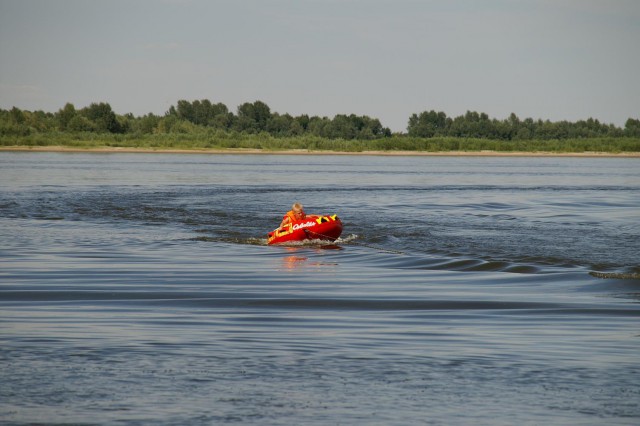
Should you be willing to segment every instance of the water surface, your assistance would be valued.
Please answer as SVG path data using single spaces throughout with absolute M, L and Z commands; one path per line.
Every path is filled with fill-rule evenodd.
M 13 424 L 47 423 L 130 424 L 517 424 L 636 424 L 640 418 L 640 264 L 640 159 L 500 158 L 129 154 L 0 153 L 0 391 L 0 419 Z M 294 200 L 304 204 L 308 213 L 338 214 L 344 222 L 344 236 L 334 245 L 265 246 L 265 238 Z

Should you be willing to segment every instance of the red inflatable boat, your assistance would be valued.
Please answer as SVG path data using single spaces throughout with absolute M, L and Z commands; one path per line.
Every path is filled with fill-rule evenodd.
M 270 245 L 296 241 L 311 240 L 323 240 L 334 241 L 341 235 L 342 229 L 342 223 L 336 214 L 328 216 L 307 215 L 305 219 L 295 221 L 273 231 L 268 233 L 267 243 Z

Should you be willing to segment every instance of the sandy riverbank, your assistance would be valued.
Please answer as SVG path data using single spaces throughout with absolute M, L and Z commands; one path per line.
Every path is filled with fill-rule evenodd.
M 439 152 L 417 151 L 371 151 L 351 152 L 329 151 L 295 150 L 268 150 L 235 148 L 221 149 L 179 149 L 157 148 L 110 147 L 88 148 L 81 148 L 61 146 L 7 146 L 0 147 L 0 151 L 25 152 L 58 152 L 81 153 L 155 153 L 178 154 L 249 154 L 272 155 L 360 155 L 383 156 L 458 156 L 481 157 L 486 156 L 515 157 L 607 157 L 640 158 L 640 152 L 609 153 L 601 152 L 584 152 L 568 153 L 546 152 L 509 152 L 487 151 L 453 151 Z

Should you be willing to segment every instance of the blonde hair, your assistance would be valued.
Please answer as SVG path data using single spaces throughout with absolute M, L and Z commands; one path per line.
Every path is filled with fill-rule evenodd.
M 295 211 L 303 211 L 303 207 L 302 204 L 295 202 L 292 206 L 292 210 Z

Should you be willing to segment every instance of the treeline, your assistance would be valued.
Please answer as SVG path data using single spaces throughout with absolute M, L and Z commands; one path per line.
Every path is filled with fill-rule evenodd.
M 506 141 L 513 140 L 557 140 L 607 137 L 611 138 L 628 137 L 640 137 L 640 120 L 629 118 L 626 122 L 624 130 L 611 124 L 606 124 L 592 118 L 575 122 L 562 121 L 556 122 L 537 120 L 530 118 L 522 120 L 513 113 L 505 120 L 490 119 L 488 114 L 468 111 L 465 115 L 453 118 L 447 117 L 444 112 L 426 111 L 419 114 L 414 114 L 410 117 L 407 130 L 409 136 L 425 138 L 442 137 L 467 138 L 475 138 Z
M 377 119 L 365 116 L 339 114 L 332 118 L 306 115 L 295 116 L 274 112 L 263 102 L 243 103 L 233 113 L 222 103 L 214 103 L 205 99 L 192 101 L 180 100 L 163 115 L 149 114 L 142 116 L 116 114 L 108 103 L 95 103 L 80 109 L 69 103 L 55 113 L 40 111 L 26 111 L 15 107 L 10 110 L 0 109 L 0 137 L 4 145 L 8 141 L 41 134 L 61 133 L 66 134 L 100 134 L 125 135 L 131 138 L 144 138 L 149 135 L 199 135 L 203 137 L 230 135 L 266 135 L 272 138 L 316 138 L 351 141 L 398 140 L 402 138 L 434 138 L 481 139 L 501 141 L 519 141 L 538 140 L 543 141 L 600 138 L 640 138 L 640 120 L 628 118 L 623 129 L 591 118 L 575 122 L 521 119 L 512 113 L 506 120 L 491 119 L 486 113 L 470 112 L 452 119 L 443 112 L 429 111 L 411 115 L 409 119 L 406 133 L 394 134 Z
M 206 99 L 190 102 L 181 99 L 163 115 L 149 114 L 137 117 L 132 114 L 117 115 L 108 103 L 94 103 L 82 109 L 76 109 L 73 104 L 68 103 L 61 109 L 55 113 L 23 111 L 15 107 L 10 110 L 0 110 L 0 135 L 15 136 L 27 136 L 35 132 L 87 132 L 142 135 L 151 134 L 193 134 L 212 129 L 227 132 L 235 132 L 249 134 L 259 134 L 265 132 L 274 137 L 291 137 L 310 135 L 328 139 L 367 140 L 390 137 L 392 132 L 383 126 L 379 120 L 367 116 L 347 115 L 337 115 L 332 119 L 325 117 L 302 115 L 294 117 L 289 114 L 281 114 L 271 111 L 268 105 L 260 101 L 240 105 L 234 115 L 222 102 L 215 104 Z

